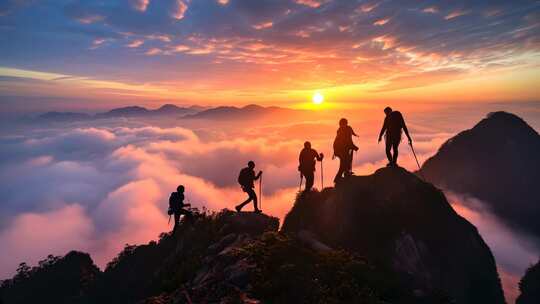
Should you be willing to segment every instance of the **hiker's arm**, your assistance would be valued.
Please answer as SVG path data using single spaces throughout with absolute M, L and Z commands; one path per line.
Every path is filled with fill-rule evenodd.
M 384 122 L 379 135 L 378 141 L 380 142 L 387 128 L 387 118 L 385 118 Z
M 405 133 L 408 138 L 410 144 L 411 142 L 412 144 L 412 140 L 410 135 L 409 134 L 407 127 L 403 118 L 402 116 L 402 126 Z
M 324 157 L 325 156 L 321 153 L 319 154 L 316 150 L 315 153 L 317 161 L 322 161 Z

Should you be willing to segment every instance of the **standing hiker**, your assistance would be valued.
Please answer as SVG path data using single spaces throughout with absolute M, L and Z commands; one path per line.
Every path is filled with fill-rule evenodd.
M 335 184 L 343 177 L 349 176 L 353 174 L 352 169 L 352 156 L 353 151 L 357 151 L 358 147 L 353 143 L 352 136 L 359 137 L 354 131 L 348 124 L 347 119 L 343 118 L 339 121 L 340 128 L 337 130 L 337 134 L 333 144 L 334 156 L 338 157 L 340 161 L 339 169 L 334 179 Z
M 252 161 L 248 161 L 248 166 L 241 170 L 238 178 L 238 182 L 241 186 L 242 190 L 248 194 L 248 199 L 239 205 L 238 204 L 235 208 L 237 212 L 240 212 L 243 207 L 252 201 L 254 205 L 254 212 L 259 213 L 263 212 L 258 208 L 257 202 L 258 202 L 256 193 L 254 189 L 254 181 L 259 179 L 262 174 L 261 170 L 256 176 L 254 169 L 256 164 Z
M 394 111 L 389 107 L 385 107 L 384 112 L 386 115 L 378 140 L 379 143 L 385 134 L 386 150 L 386 154 L 389 162 L 386 166 L 397 166 L 398 152 L 398 147 L 401 141 L 402 130 L 404 131 L 408 139 L 410 145 L 412 145 L 412 140 L 410 136 L 403 117 L 399 111 Z
M 185 216 L 183 217 L 187 220 L 192 218 L 192 212 L 183 208 L 190 207 L 190 204 L 184 204 L 184 193 L 185 189 L 183 185 L 179 185 L 176 192 L 172 192 L 169 199 L 169 206 L 168 215 L 174 215 L 174 223 L 173 234 L 175 233 L 179 225 L 180 218 L 181 214 Z
M 317 151 L 311 148 L 311 143 L 308 141 L 306 141 L 302 150 L 299 156 L 299 165 L 298 169 L 302 175 L 306 178 L 306 182 L 304 191 L 309 191 L 312 189 L 314 182 L 314 172 L 316 169 L 316 161 L 322 161 L 324 156 L 322 153 L 317 153 Z

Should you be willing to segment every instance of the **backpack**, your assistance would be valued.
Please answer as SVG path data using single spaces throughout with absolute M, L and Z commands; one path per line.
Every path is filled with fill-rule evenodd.
M 344 135 L 344 134 L 338 132 L 334 141 L 333 145 L 334 155 L 339 156 L 346 154 L 348 152 L 348 148 L 347 139 Z
M 238 182 L 241 186 L 245 186 L 249 184 L 250 182 L 249 169 L 247 168 L 243 168 L 240 172 L 238 178 Z

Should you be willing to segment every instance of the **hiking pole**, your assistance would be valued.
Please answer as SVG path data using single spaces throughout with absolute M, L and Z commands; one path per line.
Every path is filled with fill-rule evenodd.
M 412 144 L 412 142 L 409 143 L 409 144 L 413 153 L 415 159 L 418 167 L 419 169 L 419 171 L 418 171 L 423 181 L 426 181 L 425 177 L 424 177 L 422 172 L 421 171 L 421 167 L 420 167 L 418 159 L 415 152 L 414 148 Z
M 321 192 L 324 188 L 324 184 L 323 173 L 323 161 L 321 158 L 321 165 L 320 163 L 321 169 Z
M 262 180 L 263 176 L 261 173 L 259 184 L 259 206 L 262 211 Z

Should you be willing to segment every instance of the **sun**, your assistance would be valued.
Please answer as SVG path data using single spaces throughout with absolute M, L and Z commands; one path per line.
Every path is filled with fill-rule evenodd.
M 312 102 L 317 105 L 319 105 L 323 103 L 324 101 L 324 97 L 320 92 L 316 92 L 313 96 L 312 98 Z

